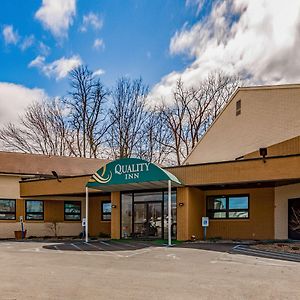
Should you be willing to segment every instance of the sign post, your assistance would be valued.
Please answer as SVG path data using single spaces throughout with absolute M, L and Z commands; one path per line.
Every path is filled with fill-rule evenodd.
M 22 241 L 24 238 L 24 229 L 23 216 L 20 216 L 19 220 L 20 220 L 21 227 L 22 237 Z
M 203 238 L 205 242 L 206 240 L 207 232 L 207 228 L 209 225 L 209 218 L 207 217 L 202 217 L 202 221 L 203 233 Z
M 86 218 L 83 218 L 82 221 L 82 239 L 86 238 L 85 237 L 86 225 Z

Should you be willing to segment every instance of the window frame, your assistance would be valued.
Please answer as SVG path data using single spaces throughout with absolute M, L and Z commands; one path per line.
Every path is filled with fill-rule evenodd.
M 29 200 L 25 200 L 25 220 L 28 221 L 44 221 L 44 216 L 45 212 L 44 207 L 44 201 L 42 200 L 37 200 L 27 199 Z M 28 212 L 27 209 L 27 204 L 29 201 L 42 202 L 42 208 L 43 210 L 41 214 L 41 212 Z M 42 214 L 42 219 L 28 219 L 27 214 L 36 215 L 40 215 Z
M 207 216 L 212 220 L 249 220 L 250 218 L 250 195 L 248 194 L 232 194 L 228 195 L 210 195 L 206 197 L 206 216 Z M 239 208 L 235 209 L 230 209 L 229 206 L 229 199 L 232 198 L 238 198 L 240 197 L 247 197 L 248 201 L 248 208 L 246 209 Z M 226 199 L 226 208 L 224 209 L 208 209 L 208 203 L 210 199 L 221 198 L 223 198 L 222 197 Z M 248 212 L 248 216 L 244 218 L 235 217 L 233 218 L 229 217 L 229 212 Z M 218 218 L 211 217 L 211 214 L 217 212 L 224 212 L 226 213 L 226 217 Z
M 241 104 L 241 99 L 240 99 L 236 101 L 236 116 L 242 115 L 241 114 L 241 108 L 242 104 L 241 106 L 242 102 Z
M 0 217 L 0 221 L 11 221 L 16 220 L 16 199 L 10 199 L 0 198 L 0 202 L 3 201 L 14 201 L 15 205 L 14 206 L 15 210 L 14 208 L 14 212 L 9 212 L 1 211 L 0 209 L 0 216 L 1 214 L 5 214 L 14 215 L 14 218 L 12 219 L 6 219 L 1 218 L 1 215 Z
M 64 201 L 64 221 L 69 222 L 81 222 L 82 220 L 82 202 L 77 200 L 71 201 L 73 200 L 68 200 L 70 201 Z M 66 204 L 73 204 L 75 203 L 80 204 L 80 212 L 79 214 L 75 213 L 77 214 L 71 213 L 66 213 L 65 208 L 66 210 Z M 67 220 L 66 215 L 78 215 L 81 217 L 78 219 L 68 219 Z
M 109 213 L 104 213 L 103 209 L 103 205 L 107 203 L 110 203 L 111 205 L 111 200 L 104 200 L 102 201 L 101 202 L 101 221 L 107 222 L 111 222 L 111 217 L 112 211 Z M 110 215 L 110 219 L 108 220 L 109 219 L 104 219 L 104 215 Z

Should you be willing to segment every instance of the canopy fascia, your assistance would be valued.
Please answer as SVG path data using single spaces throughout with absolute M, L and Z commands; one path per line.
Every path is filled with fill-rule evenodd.
M 126 158 L 113 161 L 106 164 L 96 172 L 92 176 L 85 187 L 110 192 L 115 191 L 157 189 L 168 188 L 168 181 L 171 181 L 173 187 L 180 186 L 181 182 L 172 174 L 153 163 L 141 159 L 133 158 Z

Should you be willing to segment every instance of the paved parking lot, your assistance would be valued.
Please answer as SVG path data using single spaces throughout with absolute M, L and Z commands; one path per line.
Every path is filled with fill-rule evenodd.
M 218 251 L 207 250 L 185 247 L 174 247 L 168 248 L 145 242 L 136 242 L 100 241 L 87 243 L 76 241 L 64 243 L 24 242 L 2 241 L 0 245 L 0 261 L 1 265 L 0 282 L 0 299 L 174 299 L 299 299 L 300 291 L 299 279 L 300 275 L 300 263 L 228 253 L 225 248 Z

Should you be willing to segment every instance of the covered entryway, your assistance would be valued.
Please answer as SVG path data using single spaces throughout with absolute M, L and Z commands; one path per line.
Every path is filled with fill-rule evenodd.
M 145 201 L 143 202 L 135 202 L 133 210 L 134 212 L 133 217 L 134 215 L 134 224 L 133 237 L 140 238 L 163 238 L 163 201 Z
M 288 206 L 288 237 L 289 239 L 300 240 L 300 198 L 296 198 L 298 199 L 289 199 Z
M 168 239 L 168 190 L 152 190 L 154 191 L 140 192 L 125 192 L 121 193 L 121 231 L 120 236 L 123 238 L 131 237 L 137 239 L 141 238 L 144 239 Z M 174 189 L 171 193 L 171 238 L 176 239 L 177 216 L 176 203 L 176 192 Z
M 110 192 L 120 192 L 120 212 L 117 218 L 119 219 L 118 224 L 121 239 L 129 237 L 134 238 L 168 239 L 168 244 L 171 244 L 172 232 L 176 232 L 176 192 L 171 189 L 181 185 L 180 181 L 172 174 L 156 165 L 141 159 L 131 158 L 124 159 L 116 160 L 105 165 L 94 174 L 86 185 L 86 206 L 87 210 L 86 214 L 88 217 L 88 193 L 89 189 L 93 189 Z M 86 231 L 88 232 L 88 219 L 87 221 Z M 117 208 L 116 205 L 112 205 L 112 209 Z M 112 219 L 114 215 L 112 212 Z

